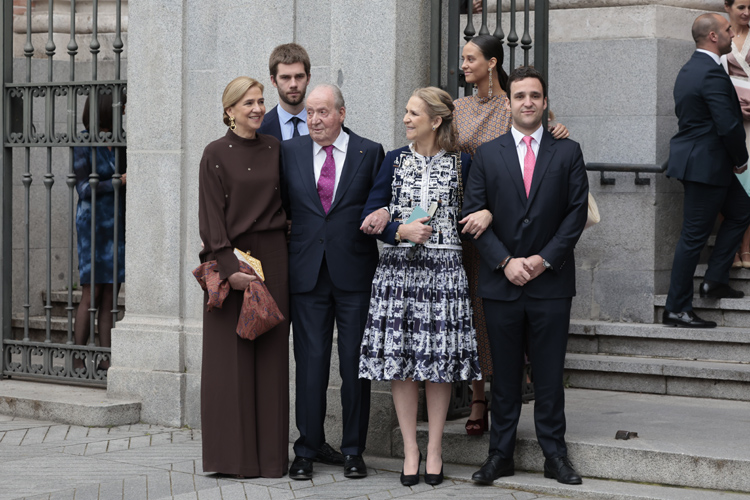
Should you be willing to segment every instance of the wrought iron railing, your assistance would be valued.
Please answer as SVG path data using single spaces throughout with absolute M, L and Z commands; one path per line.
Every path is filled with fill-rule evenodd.
M 634 183 L 637 185 L 650 185 L 650 178 L 642 178 L 639 174 L 656 173 L 662 173 L 666 171 L 668 162 L 664 161 L 661 165 L 651 164 L 631 164 L 609 163 L 590 163 L 586 164 L 587 171 L 591 171 L 600 172 L 600 185 L 615 185 L 616 179 L 609 177 L 605 177 L 605 172 L 613 173 L 624 172 L 635 173 L 635 178 Z
M 32 30 L 32 1 L 26 3 L 26 37 L 22 52 L 25 59 L 25 78 L 20 82 L 14 82 L 13 33 L 13 2 L 3 2 L 0 13 L 3 47 L 0 65 L 3 71 L 0 134 L 3 143 L 2 166 L 2 213 L 1 248 L 2 356 L 0 360 L 1 375 L 48 379 L 59 379 L 99 385 L 106 384 L 107 370 L 111 357 L 111 349 L 97 344 L 97 309 L 112 307 L 113 324 L 121 313 L 118 300 L 118 246 L 122 241 L 118 222 L 122 216 L 123 170 L 122 160 L 126 139 L 123 123 L 123 100 L 128 88 L 121 71 L 124 46 L 121 25 L 123 0 L 115 1 L 115 32 L 110 35 L 113 79 L 99 79 L 99 58 L 102 47 L 98 30 L 99 0 L 92 3 L 89 51 L 91 76 L 87 81 L 76 80 L 79 50 L 76 27 L 76 1 L 64 2 L 70 9 L 70 36 L 66 49 L 69 56 L 67 81 L 56 81 L 56 67 L 66 62 L 54 59 L 57 49 L 53 24 L 55 3 L 49 0 L 47 17 L 48 37 L 43 49 L 47 62 L 47 77 L 41 81 L 32 81 L 32 67 L 40 64 L 33 42 Z M 75 251 L 75 192 L 74 152 L 76 147 L 90 147 L 92 167 L 88 182 L 91 192 L 91 253 L 89 327 L 87 345 L 76 345 L 73 336 L 74 325 Z M 114 173 L 112 180 L 114 204 L 113 299 L 111 304 L 96 304 L 97 190 L 100 180 L 97 171 L 97 148 L 110 147 L 114 152 Z M 46 168 L 41 180 L 45 188 L 44 237 L 44 333 L 31 338 L 32 272 L 36 277 L 42 270 L 33 265 L 31 239 L 40 239 L 32 222 L 32 187 L 39 164 L 31 159 L 40 148 L 46 152 Z M 22 151 L 24 169 L 21 179 L 23 190 L 23 317 L 13 321 L 13 273 L 11 264 L 13 245 L 13 150 Z M 67 227 L 67 269 L 63 270 L 67 299 L 65 310 L 67 326 L 64 338 L 53 337 L 53 273 L 61 270 L 53 265 L 53 232 L 61 227 Z M 68 169 L 65 181 L 67 188 L 67 218 L 54 209 L 53 187 L 56 179 L 53 164 L 63 155 L 52 155 L 61 148 L 68 148 Z M 99 98 L 112 95 L 112 129 L 99 130 Z M 79 108 L 84 97 L 90 101 L 88 132 L 78 130 Z M 66 115 L 64 130 L 56 128 L 56 110 L 63 101 Z M 22 323 L 22 339 L 13 333 L 13 323 Z M 41 132 L 35 124 L 43 114 L 44 120 Z M 34 105 L 40 101 L 44 103 L 38 108 Z

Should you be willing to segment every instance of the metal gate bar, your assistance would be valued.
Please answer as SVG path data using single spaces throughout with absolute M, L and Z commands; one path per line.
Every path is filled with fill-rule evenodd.
M 114 203 L 113 299 L 111 309 L 114 324 L 120 312 L 118 305 L 118 245 L 121 241 L 119 218 L 122 195 L 121 153 L 126 145 L 122 116 L 122 99 L 126 91 L 126 81 L 121 78 L 121 55 L 124 46 L 121 33 L 122 0 L 115 1 L 116 25 L 112 49 L 115 61 L 115 79 L 99 80 L 98 69 L 100 46 L 98 26 L 99 2 L 94 0 L 92 7 L 92 35 L 89 47 L 92 77 L 90 81 L 76 81 L 76 58 L 79 49 L 76 37 L 76 1 L 70 0 L 70 38 L 66 48 L 69 56 L 69 81 L 54 82 L 54 57 L 57 49 L 54 39 L 54 1 L 49 2 L 47 11 L 48 35 L 44 50 L 47 60 L 46 82 L 32 82 L 32 59 L 35 53 L 32 37 L 32 1 L 26 0 L 26 38 L 22 53 L 26 59 L 24 82 L 13 82 L 13 2 L 2 2 L 0 25 L 3 46 L 0 64 L 3 70 L 0 135 L 3 145 L 0 184 L 2 199 L 1 263 L 2 283 L 0 298 L 2 305 L 2 353 L 0 367 L 2 375 L 71 380 L 99 385 L 106 384 L 107 369 L 99 369 L 100 362 L 111 360 L 111 348 L 96 345 L 96 312 L 103 307 L 109 308 L 111 304 L 96 304 L 96 207 L 97 187 L 100 181 L 96 166 L 98 147 L 110 147 L 114 152 L 114 174 L 112 180 Z M 75 188 L 77 181 L 74 168 L 74 147 L 91 147 L 92 171 L 88 181 L 91 192 L 91 302 L 88 310 L 90 321 L 87 345 L 74 345 L 74 246 Z M 66 339 L 60 343 L 52 337 L 53 305 L 53 188 L 55 181 L 53 166 L 53 148 L 68 147 L 69 159 L 66 178 L 68 218 L 66 226 L 68 231 L 67 298 L 65 309 L 67 328 Z M 32 341 L 30 334 L 31 286 L 31 266 L 32 148 L 46 148 L 46 168 L 42 178 L 45 191 L 45 270 L 44 335 L 42 341 Z M 23 340 L 14 340 L 12 333 L 12 171 L 12 148 L 23 148 L 24 168 L 22 178 L 24 202 Z M 99 131 L 98 100 L 104 94 L 112 94 L 114 121 L 110 131 Z M 89 96 L 89 116 L 88 133 L 77 131 L 78 96 Z M 55 131 L 55 105 L 57 97 L 66 98 L 67 116 L 65 133 Z M 34 99 L 41 99 L 44 107 L 44 125 L 42 133 L 37 133 L 34 126 Z M 74 368 L 74 360 L 84 360 L 83 367 Z

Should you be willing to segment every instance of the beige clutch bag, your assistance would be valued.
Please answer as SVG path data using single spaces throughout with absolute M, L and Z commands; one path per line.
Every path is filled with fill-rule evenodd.
M 261 264 L 260 260 L 255 258 L 250 255 L 250 252 L 244 252 L 236 248 L 235 247 L 234 253 L 238 260 L 242 261 L 249 265 L 255 271 L 262 281 L 265 281 L 264 275 Z
M 601 218 L 598 207 L 593 197 L 589 191 L 588 198 L 588 214 L 586 223 L 584 229 L 588 228 L 600 222 Z

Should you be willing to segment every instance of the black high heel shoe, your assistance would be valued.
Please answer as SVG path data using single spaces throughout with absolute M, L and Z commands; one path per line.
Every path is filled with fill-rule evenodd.
M 424 479 L 426 484 L 434 486 L 438 485 L 442 483 L 444 478 L 443 469 L 444 464 L 441 463 L 441 469 L 439 474 L 431 474 L 427 473 L 426 468 L 425 469 Z
M 419 484 L 419 470 L 421 466 L 422 456 L 420 451 L 418 464 L 417 473 L 413 475 L 405 475 L 402 467 L 400 481 L 403 486 L 413 486 Z

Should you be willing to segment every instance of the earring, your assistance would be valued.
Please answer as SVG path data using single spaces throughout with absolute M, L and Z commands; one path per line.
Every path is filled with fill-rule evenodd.
M 435 131 L 436 129 L 437 128 L 433 126 L 432 129 L 432 131 Z
M 488 68 L 489 76 L 488 97 L 491 98 L 493 93 L 493 87 L 492 72 L 492 68 Z
M 229 119 L 229 128 L 234 131 L 236 128 L 235 118 L 232 116 L 230 116 Z

